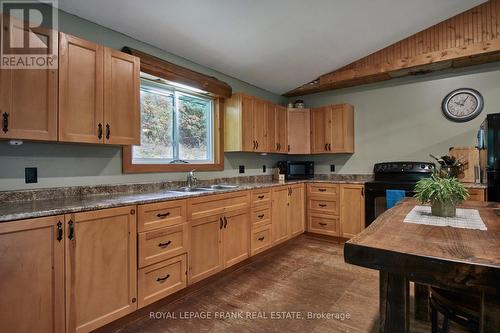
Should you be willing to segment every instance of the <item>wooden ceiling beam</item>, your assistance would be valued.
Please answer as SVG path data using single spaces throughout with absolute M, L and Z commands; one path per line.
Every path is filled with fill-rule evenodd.
M 284 96 L 291 97 L 387 80 L 396 77 L 425 73 L 450 67 L 460 67 L 494 61 L 498 61 L 500 54 L 500 0 L 491 0 L 487 2 L 420 32 L 333 72 L 321 76 L 312 82 L 288 92 Z

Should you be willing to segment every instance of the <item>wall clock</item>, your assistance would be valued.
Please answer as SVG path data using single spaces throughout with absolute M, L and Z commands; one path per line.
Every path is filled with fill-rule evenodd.
M 449 120 L 457 122 L 465 122 L 473 119 L 479 115 L 483 109 L 484 103 L 482 95 L 476 90 L 468 88 L 462 88 L 453 91 L 445 97 L 442 103 L 442 109 L 443 113 Z

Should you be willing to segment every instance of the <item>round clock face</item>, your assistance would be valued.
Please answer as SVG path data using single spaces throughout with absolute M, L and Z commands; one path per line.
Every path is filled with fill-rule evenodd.
M 478 116 L 481 112 L 483 108 L 483 97 L 477 90 L 464 88 L 453 91 L 444 98 L 442 105 L 442 110 L 445 116 L 452 121 L 461 122 L 468 121 Z

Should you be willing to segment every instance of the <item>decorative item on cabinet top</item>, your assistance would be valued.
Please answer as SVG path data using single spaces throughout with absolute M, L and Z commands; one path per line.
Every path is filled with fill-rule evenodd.
M 236 93 L 225 101 L 224 142 L 224 152 L 248 152 L 294 154 L 302 154 L 319 153 L 323 154 L 344 153 L 354 153 L 354 107 L 348 104 L 332 105 L 310 110 L 305 108 L 288 108 L 242 93 Z M 313 117 L 321 114 L 321 122 Z

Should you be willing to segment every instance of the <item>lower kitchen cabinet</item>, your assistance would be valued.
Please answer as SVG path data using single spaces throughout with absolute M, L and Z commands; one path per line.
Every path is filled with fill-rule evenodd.
M 292 185 L 274 188 L 272 192 L 272 230 L 273 244 L 278 243 L 304 232 L 305 226 L 305 205 L 304 200 L 305 196 L 304 191 L 304 186 L 301 184 Z
M 78 213 L 65 216 L 66 252 L 66 304 L 67 332 L 88 332 L 130 313 L 137 309 L 137 247 L 136 206 L 127 206 L 102 210 Z
M 221 244 L 222 240 L 221 230 L 223 225 L 222 217 L 219 215 L 192 220 L 190 223 L 190 238 L 191 240 L 189 266 L 189 283 L 191 284 L 199 281 L 207 277 L 216 273 L 222 269 L 223 265 Z
M 271 228 L 270 224 L 252 228 L 251 243 L 251 255 L 254 255 L 263 251 L 271 247 L 272 245 Z
M 315 213 L 310 213 L 308 216 L 308 229 L 310 232 L 323 234 L 333 236 L 340 237 L 340 224 L 338 216 L 334 216 Z
M 0 331 L 14 333 L 21 332 L 60 333 L 65 331 L 64 259 L 63 216 L 54 216 L 50 217 L 4 223 L 0 223 Z
M 138 275 L 138 283 L 139 287 L 138 302 L 139 307 L 143 307 L 167 296 L 186 287 L 187 285 L 187 259 L 186 254 L 183 254 L 147 267 L 140 269 Z
M 288 237 L 288 232 L 287 213 L 289 204 L 288 200 L 289 192 L 289 188 L 285 186 L 281 187 L 273 188 L 272 193 L 272 235 L 273 245 L 285 241 Z
M 364 229 L 365 219 L 364 214 L 365 210 L 364 203 L 365 205 L 364 194 L 364 185 L 356 184 L 341 184 L 340 190 L 341 194 L 340 222 L 341 237 L 346 238 L 352 238 Z
M 189 280 L 190 284 L 197 282 L 223 269 L 231 266 L 249 257 L 249 213 L 247 209 L 234 210 L 221 215 L 212 216 L 194 220 L 191 221 L 191 242 L 190 253 Z

